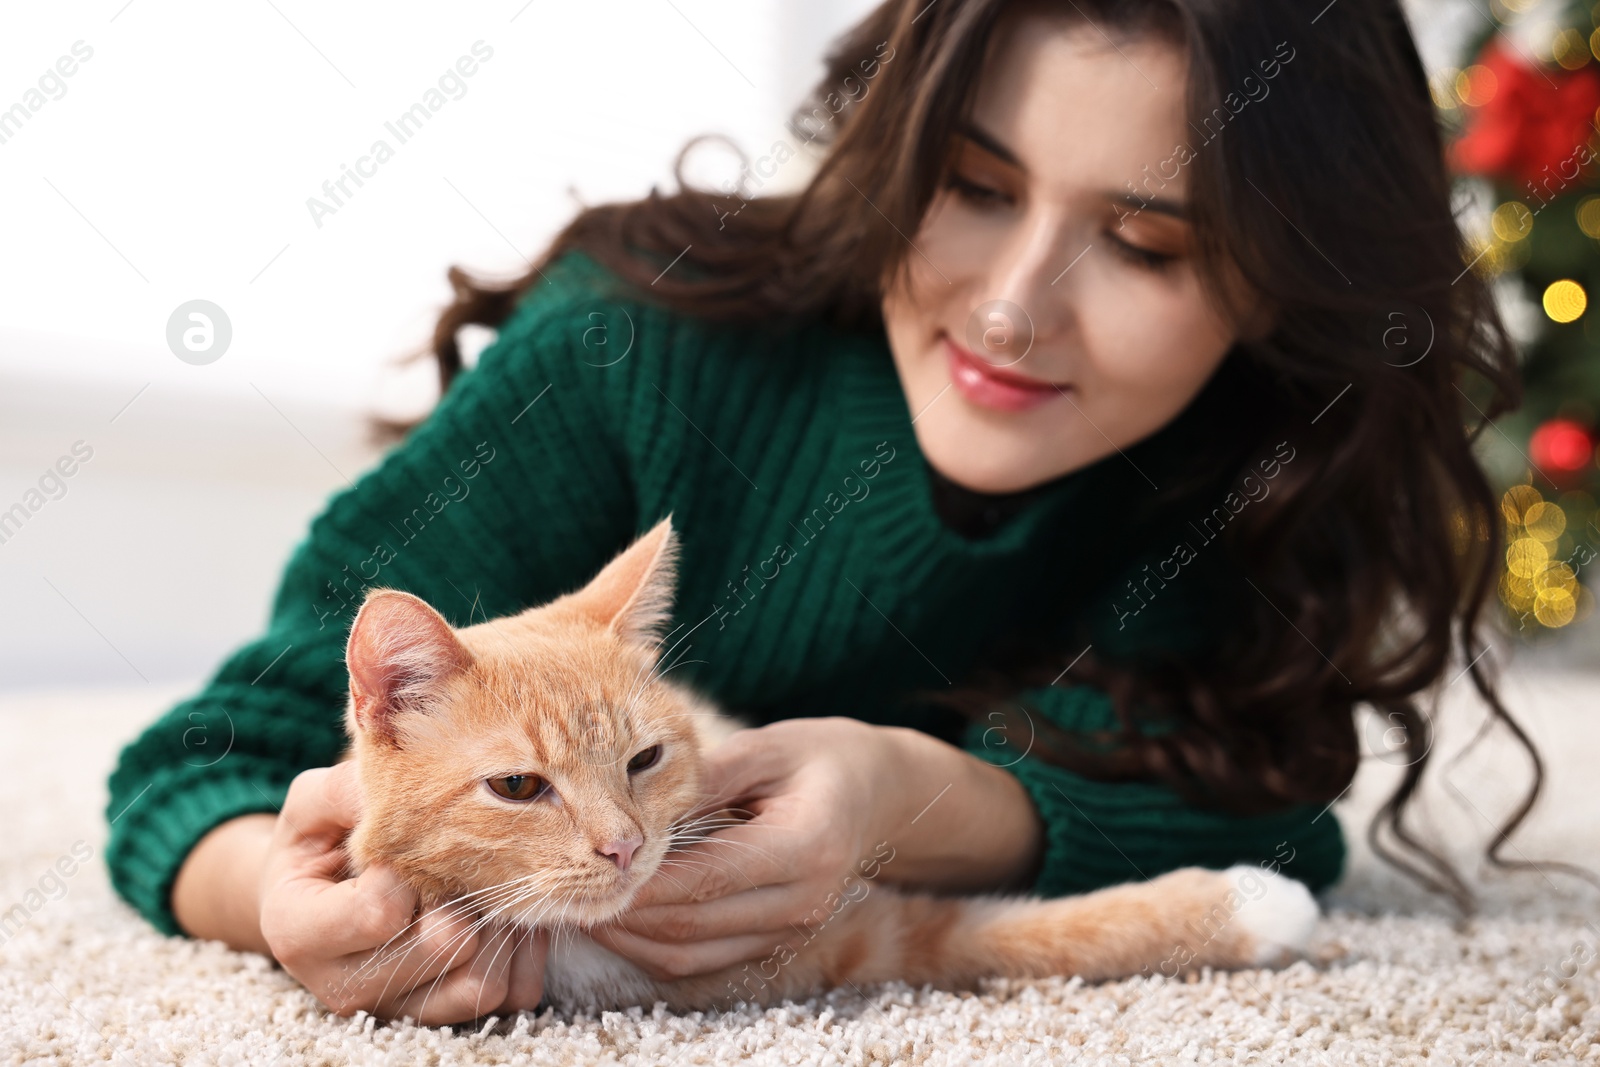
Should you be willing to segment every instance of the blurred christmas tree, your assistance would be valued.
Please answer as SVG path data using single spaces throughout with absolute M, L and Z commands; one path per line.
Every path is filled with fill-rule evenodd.
M 1594 612 L 1595 574 L 1600 571 L 1600 453 L 1600 313 L 1593 305 L 1600 283 L 1600 6 L 1557 0 L 1490 0 L 1483 30 L 1467 44 L 1467 65 L 1435 75 L 1434 101 L 1453 136 L 1449 161 L 1459 180 L 1484 208 L 1473 268 L 1494 279 L 1501 296 L 1532 311 L 1511 324 L 1522 354 L 1525 401 L 1521 409 L 1497 422 L 1503 438 L 1487 442 L 1486 464 L 1502 495 L 1508 560 L 1499 593 L 1514 628 L 1530 636 L 1566 627 Z

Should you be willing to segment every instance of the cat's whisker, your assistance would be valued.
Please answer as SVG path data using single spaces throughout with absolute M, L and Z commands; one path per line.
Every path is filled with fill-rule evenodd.
M 449 939 L 441 948 L 431 953 L 418 965 L 417 970 L 425 970 L 431 967 L 434 961 L 453 944 L 460 943 L 451 958 L 450 964 L 445 967 L 441 975 L 429 981 L 430 986 L 453 966 L 454 956 L 458 954 L 473 931 L 472 927 Z M 397 972 L 392 972 L 386 980 L 379 996 L 380 1002 L 387 997 L 389 990 L 397 976 Z M 419 1017 L 426 1004 L 427 996 L 419 1010 Z M 403 953 L 395 954 L 394 959 L 398 959 Z
M 657 680 L 661 679 L 680 666 L 686 665 L 692 663 L 707 663 L 710 661 L 696 660 L 680 660 L 672 663 L 664 670 L 657 675 Z
M 653 662 L 658 664 L 660 660 L 669 655 L 701 626 L 717 614 L 714 609 L 681 636 L 675 640 L 673 644 L 655 657 Z
M 717 611 L 713 610 L 687 630 L 663 651 L 659 646 L 664 642 L 664 638 L 657 642 L 655 654 L 649 658 L 648 667 L 643 685 L 647 685 L 661 676 L 656 672 L 661 662 L 669 656 L 681 645 L 702 625 L 716 615 Z
M 730 805 L 726 802 L 727 798 L 722 797 L 713 792 L 701 790 L 696 796 L 692 807 L 679 818 L 679 822 L 690 821 L 694 819 L 717 817 L 725 813 L 735 813 L 747 821 L 756 818 L 758 813 L 750 809 Z
M 503 950 L 509 947 L 511 953 L 508 957 L 507 967 L 511 966 L 515 954 L 518 949 L 515 932 L 516 928 L 515 924 L 502 924 L 502 928 L 508 932 L 502 933 L 498 931 L 490 936 L 500 936 L 501 940 L 490 959 L 487 971 L 492 974 Z M 511 906 L 519 906 L 530 898 L 524 897 L 506 908 L 502 909 L 502 913 Z M 477 1007 L 481 1008 L 481 1001 Z
M 702 868 L 706 870 L 721 872 L 726 869 L 717 865 L 696 861 L 689 861 L 684 864 L 685 866 Z M 749 888 L 753 889 L 761 888 L 741 870 L 735 868 L 734 872 L 746 881 Z M 685 893 L 690 893 L 687 889 L 680 884 L 680 888 L 684 888 Z
M 708 870 L 721 872 L 727 869 L 721 865 L 712 863 L 702 860 L 690 858 L 684 858 L 673 861 L 686 867 L 693 868 L 701 868 Z M 759 888 L 755 882 L 751 879 L 738 867 L 732 867 L 733 871 L 745 880 L 751 888 Z M 658 875 L 662 877 L 669 877 L 665 871 L 658 871 Z M 675 881 L 675 883 L 687 893 L 688 889 Z
M 417 928 L 422 918 L 439 913 L 452 906 L 466 906 L 468 910 L 475 911 L 499 898 L 500 895 L 519 892 L 526 888 L 526 884 L 546 876 L 542 871 L 532 875 L 465 893 L 431 907 L 419 915 L 406 930 Z M 484 898 L 475 902 L 473 898 Z
M 380 960 L 384 952 L 414 929 L 422 915 L 418 915 L 385 942 L 374 949 L 367 962 L 346 978 L 343 988 L 347 990 L 350 983 L 363 975 L 367 970 L 372 969 L 374 974 L 381 965 Z M 404 884 L 398 884 L 384 895 L 388 897 L 405 889 Z
M 691 829 L 702 826 L 717 823 L 724 825 L 739 825 L 755 817 L 755 812 L 746 812 L 742 814 L 726 814 L 726 812 L 739 812 L 743 809 L 724 808 L 714 812 L 710 812 L 690 818 L 686 818 L 672 824 L 669 829 L 674 831 L 684 829 Z
M 433 951 L 417 965 L 417 970 L 427 970 L 445 952 L 456 946 L 454 954 L 458 954 L 468 941 L 484 924 L 484 919 L 475 919 L 472 923 L 445 941 L 443 945 Z M 412 943 L 400 947 L 400 949 L 390 954 L 390 958 L 382 963 L 379 968 L 399 959 L 408 952 L 414 950 L 416 946 Z M 385 984 L 380 998 L 387 995 L 388 990 L 397 975 L 392 972 Z
M 657 639 L 654 643 L 651 654 L 644 665 L 635 673 L 635 677 L 631 685 L 626 705 L 631 708 L 637 698 L 657 678 L 656 671 L 664 655 L 670 652 L 680 642 L 688 636 L 687 633 L 663 653 L 661 646 L 665 639 Z
M 350 981 L 377 973 L 390 963 L 414 949 L 414 943 L 394 945 L 396 940 L 417 929 L 423 916 L 436 913 L 453 904 L 459 904 L 471 898 L 482 896 L 489 899 L 482 906 L 493 908 L 505 899 L 514 903 L 538 894 L 539 886 L 530 884 L 546 877 L 545 871 L 536 873 L 504 883 L 467 893 L 429 909 L 373 954 L 369 961 L 346 980 L 347 988 Z M 429 966 L 440 951 L 447 949 L 458 940 L 464 941 L 480 929 L 504 908 L 497 908 L 485 916 L 481 915 L 422 963 L 423 968 Z M 392 974 L 384 989 L 385 995 L 394 978 Z
M 723 816 L 726 813 L 734 813 L 746 818 L 754 818 L 756 814 L 753 810 L 724 804 L 714 811 L 705 811 L 698 815 L 691 818 L 686 817 L 679 821 L 692 821 Z M 710 803 L 717 799 L 711 792 L 701 791 L 698 799 L 703 803 Z
M 422 965 L 423 969 L 430 967 L 452 943 L 460 942 L 445 963 L 441 975 L 449 973 L 454 967 L 470 936 L 490 926 L 505 909 L 518 903 L 519 898 L 513 897 L 506 906 L 488 914 L 479 916 L 467 929 L 457 936 L 450 939 L 445 946 L 430 955 Z M 433 991 L 434 985 L 430 981 L 430 988 L 418 1010 L 419 1017 L 425 1010 L 426 1004 Z
M 741 866 L 729 860 L 719 863 L 713 863 L 704 859 L 696 858 L 690 853 L 681 853 L 673 857 L 673 862 L 688 867 L 703 867 L 709 870 L 724 871 L 730 870 L 746 881 L 750 888 L 759 888 L 757 884 L 746 874 Z
M 684 835 L 672 839 L 664 851 L 664 856 L 686 852 L 695 847 L 724 841 L 724 839 L 712 836 L 694 835 Z M 738 842 L 726 842 L 736 844 L 750 844 Z M 760 847 L 751 845 L 748 847 Z
M 666 833 L 669 839 L 675 839 L 685 834 L 706 833 L 724 829 L 729 829 L 746 824 L 750 820 L 712 813 L 708 815 L 674 824 L 667 828 Z
M 657 873 L 652 875 L 652 879 L 657 878 L 661 878 L 668 881 L 677 888 L 688 894 L 689 888 L 680 880 L 666 871 L 658 869 Z
M 731 862 L 731 856 L 712 856 L 697 850 L 692 846 L 669 851 L 663 858 L 664 862 L 669 861 L 675 863 L 708 862 L 713 858 L 719 862 Z M 776 860 L 776 855 L 767 850 L 751 846 L 752 850 L 749 854 L 740 854 L 741 858 Z
M 688 835 L 682 838 L 675 838 L 666 851 L 670 854 L 686 851 L 685 847 L 700 844 L 711 844 L 735 846 L 747 849 L 755 855 L 765 858 L 776 858 L 776 854 L 771 850 L 754 843 L 721 837 Z
M 440 910 L 448 904 L 443 904 L 421 912 L 396 934 L 373 951 L 364 964 L 348 977 L 345 982 L 346 989 L 352 981 L 375 975 L 390 963 L 413 951 L 415 947 L 414 940 L 408 940 L 406 935 L 415 935 L 419 929 L 423 918 Z
M 671 834 L 671 840 L 677 840 L 689 837 L 714 840 L 739 841 L 739 839 L 720 835 L 721 831 L 732 829 L 746 824 L 742 821 L 693 827 L 687 827 Z M 793 830 L 798 828 L 782 828 Z
M 685 660 L 680 657 L 676 658 L 656 674 L 656 679 L 659 680 L 679 667 L 689 663 L 704 663 L 709 661 L 695 660 Z M 683 655 L 687 655 L 688 649 L 684 649 Z
M 692 841 L 698 843 L 721 843 L 743 847 L 761 848 L 756 842 L 747 841 L 720 833 L 724 830 L 732 829 L 741 823 L 730 826 L 718 826 L 704 832 L 692 830 L 688 832 L 672 834 L 669 839 L 669 846 Z M 794 833 L 801 832 L 801 828 L 795 827 L 772 828 Z
M 708 662 L 699 660 L 681 661 L 675 661 L 662 670 L 659 660 L 650 666 L 648 673 L 630 694 L 624 708 L 624 714 L 631 720 L 639 702 L 649 685 L 660 681 L 672 670 L 686 662 L 693 663 L 697 662 L 702 663 Z M 685 649 L 685 655 L 689 649 Z

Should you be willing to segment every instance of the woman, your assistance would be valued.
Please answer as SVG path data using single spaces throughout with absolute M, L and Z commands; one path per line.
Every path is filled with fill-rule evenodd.
M 1454 871 L 1408 837 L 1399 816 L 1427 761 L 1428 723 L 1412 698 L 1441 678 L 1453 649 L 1502 720 L 1473 635 L 1500 553 L 1492 498 L 1463 427 L 1517 402 L 1513 352 L 1455 225 L 1426 77 L 1395 0 L 1346 0 L 1314 16 L 1291 3 L 888 1 L 839 42 L 792 132 L 827 151 L 819 173 L 798 196 L 695 192 L 585 210 L 524 279 L 498 290 L 451 271 L 458 295 L 435 334 L 445 398 L 380 468 L 334 499 L 288 566 L 269 630 L 127 749 L 112 783 L 110 864 L 119 890 L 160 927 L 271 954 L 333 1008 L 444 1023 L 538 1004 L 544 943 L 455 942 L 460 914 L 405 932 L 415 901 L 382 870 L 342 880 L 338 843 L 360 803 L 342 766 L 343 638 L 364 586 L 405 587 L 461 623 L 510 613 L 574 587 L 668 510 L 685 538 L 674 670 L 757 724 L 714 757 L 713 781 L 757 818 L 693 849 L 601 937 L 658 975 L 692 974 L 769 954 L 879 841 L 894 849 L 879 878 L 952 891 L 1073 892 L 1195 863 L 1267 862 L 1319 889 L 1340 875 L 1345 848 L 1330 807 L 1349 785 L 1359 758 L 1356 704 L 1377 707 L 1408 773 L 1383 817 L 1429 885 L 1463 895 Z M 184 750 L 185 730 L 226 717 L 235 741 L 211 762 Z M 474 369 L 464 372 L 454 334 L 467 322 L 500 330 Z M 346 980 L 382 944 L 409 946 L 364 984 Z M 780 143 L 755 171 L 766 178 L 799 146 Z

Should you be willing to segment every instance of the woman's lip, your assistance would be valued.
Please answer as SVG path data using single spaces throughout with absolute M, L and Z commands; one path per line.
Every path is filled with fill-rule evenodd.
M 987 376 L 1017 387 L 1047 391 L 1053 391 L 1059 387 L 1054 383 L 1044 382 L 1026 375 L 1019 374 L 994 365 L 964 347 L 955 344 L 948 334 L 943 334 L 943 338 L 956 354 L 974 365 L 979 371 Z M 1069 387 L 1063 384 L 1062 388 Z
M 1001 370 L 953 342 L 948 335 L 943 335 L 951 381 L 968 400 L 981 406 L 1008 411 L 1026 410 L 1057 397 L 1070 387 L 1036 380 Z

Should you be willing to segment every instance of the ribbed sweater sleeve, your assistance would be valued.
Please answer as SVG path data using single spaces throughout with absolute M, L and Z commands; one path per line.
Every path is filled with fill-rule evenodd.
M 1076 734 L 1116 730 L 1117 721 L 1109 695 L 1097 686 L 1064 682 L 1021 690 L 1012 705 L 1035 709 L 1006 730 L 980 724 L 968 727 L 962 743 L 969 752 L 1012 773 L 1026 789 L 1044 825 L 1044 852 L 1032 891 L 1047 897 L 1083 892 L 1192 865 L 1220 869 L 1239 863 L 1262 865 L 1304 882 L 1315 892 L 1338 881 L 1346 863 L 1346 845 L 1341 826 L 1330 805 L 1299 805 L 1262 815 L 1242 816 L 1190 803 L 1171 787 L 1155 782 L 1111 782 L 1092 779 L 1047 762 L 1032 753 L 1034 713 L 1049 725 Z M 1143 650 L 1162 648 L 1192 657 L 1210 655 L 1217 628 L 1228 624 L 1231 587 L 1244 581 L 1216 555 L 1120 624 L 1110 598 L 1094 596 L 1086 609 L 1093 647 L 1127 665 Z M 1110 589 L 1119 590 L 1154 557 L 1140 553 Z
M 1239 863 L 1263 865 L 1304 882 L 1315 891 L 1335 883 L 1344 871 L 1345 843 L 1336 814 L 1320 805 L 1298 806 L 1269 814 L 1246 817 L 1191 805 L 1169 786 L 1146 782 L 1105 782 L 1093 780 L 1029 755 L 1026 727 L 1014 738 L 975 724 L 963 740 L 968 751 L 1011 772 L 1027 790 L 1045 826 L 1044 853 L 1032 891 L 1047 898 L 1077 893 L 1127 881 L 1147 879 L 1186 865 L 1223 868 Z M 1023 691 L 1019 697 L 1057 727 L 1075 732 L 1110 727 L 1113 721 L 1109 697 L 1097 687 L 1043 687 Z
M 211 829 L 236 815 L 277 811 L 295 774 L 342 758 L 348 679 L 343 657 L 345 641 L 365 586 L 405 589 L 429 601 L 457 626 L 513 612 L 580 586 L 640 531 L 609 380 L 594 368 L 584 290 L 551 269 L 552 281 L 530 291 L 473 368 L 462 374 L 427 420 L 357 483 L 334 496 L 292 555 L 277 591 L 266 631 L 230 655 L 201 691 L 174 707 L 125 748 L 110 782 L 108 865 L 115 889 L 161 931 L 179 933 L 168 899 L 174 879 L 189 850 Z

